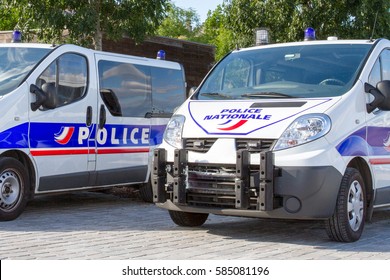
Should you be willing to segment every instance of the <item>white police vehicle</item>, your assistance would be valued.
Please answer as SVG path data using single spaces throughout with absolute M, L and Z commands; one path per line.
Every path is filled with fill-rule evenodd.
M 19 216 L 25 208 L 27 201 L 37 194 L 92 189 L 122 185 L 143 184 L 141 190 L 147 200 L 151 148 L 161 143 L 165 127 L 175 107 L 179 106 L 185 99 L 185 85 L 183 68 L 179 63 L 96 51 L 72 45 L 53 46 L 37 44 L 14 43 L 16 44 L 0 44 L 0 107 L 2 112 L 0 127 L 0 220 L 12 220 Z M 152 199 L 150 186 L 150 200 Z
M 390 43 L 387 39 L 369 40 L 331 40 L 299 42 L 259 46 L 232 51 L 213 68 L 193 94 L 176 112 L 167 126 L 162 144 L 154 152 L 152 183 L 155 203 L 160 207 L 167 209 L 173 221 L 180 226 L 200 226 L 206 221 L 209 214 L 269 218 L 324 220 L 329 239 L 345 242 L 357 241 L 361 236 L 366 219 L 370 219 L 374 208 L 390 206 Z

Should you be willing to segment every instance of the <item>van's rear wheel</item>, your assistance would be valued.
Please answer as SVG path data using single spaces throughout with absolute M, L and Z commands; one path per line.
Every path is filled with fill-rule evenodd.
M 24 166 L 18 161 L 12 158 L 0 158 L 0 221 L 7 221 L 15 219 L 23 212 L 27 204 L 29 196 L 28 178 L 28 174 Z
M 203 225 L 205 223 L 207 219 L 209 214 L 199 213 L 193 213 L 187 212 L 175 211 L 169 210 L 169 214 L 171 218 L 174 223 L 180 226 L 187 227 L 195 227 Z
M 361 236 L 364 226 L 366 214 L 366 202 L 365 187 L 363 179 L 359 171 L 354 168 L 347 168 L 347 169 L 342 179 L 339 192 L 337 199 L 335 211 L 333 215 L 325 224 L 327 233 L 330 239 L 341 242 L 353 242 L 358 240 Z

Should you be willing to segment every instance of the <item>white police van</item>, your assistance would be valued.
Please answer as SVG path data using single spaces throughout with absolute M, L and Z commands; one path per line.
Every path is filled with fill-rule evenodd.
M 122 185 L 141 184 L 148 185 L 151 149 L 162 141 L 164 129 L 175 108 L 185 101 L 185 85 L 183 68 L 179 63 L 96 51 L 72 45 L 53 46 L 37 44 L 16 43 L 14 44 L 0 44 L 0 109 L 2 114 L 0 128 L 0 220 L 12 220 L 19 216 L 25 208 L 27 201 L 37 194 L 79 190 L 85 190 Z M 147 195 L 147 186 L 140 189 Z
M 390 43 L 387 39 L 369 40 L 337 40 L 330 40 L 297 42 L 259 46 L 233 51 L 218 63 L 210 72 L 188 100 L 176 111 L 167 126 L 162 144 L 154 152 L 152 181 L 154 200 L 158 206 L 169 210 L 172 221 L 181 226 L 201 226 L 210 214 L 265 218 L 324 220 L 326 231 L 330 239 L 343 242 L 357 241 L 361 236 L 366 219 L 370 219 L 375 208 L 390 206 Z

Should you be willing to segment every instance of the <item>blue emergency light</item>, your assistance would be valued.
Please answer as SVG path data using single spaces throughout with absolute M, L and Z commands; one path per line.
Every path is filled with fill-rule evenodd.
M 19 30 L 14 30 L 12 36 L 12 42 L 15 43 L 21 42 L 21 38 L 22 34 Z
M 308 27 L 304 32 L 304 39 L 305 41 L 316 40 L 315 30 L 312 27 Z
M 166 54 L 164 50 L 159 50 L 157 53 L 157 59 L 161 60 L 165 60 Z

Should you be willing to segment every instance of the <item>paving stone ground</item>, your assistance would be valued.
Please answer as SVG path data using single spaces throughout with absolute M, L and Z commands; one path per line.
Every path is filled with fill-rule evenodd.
M 31 202 L 23 214 L 17 220 L 0 223 L 0 260 L 7 260 L 103 260 L 107 259 L 120 260 L 172 260 L 176 259 L 185 260 L 225 260 L 244 259 L 293 260 L 390 260 L 390 209 L 381 210 L 374 213 L 373 222 L 366 225 L 362 238 L 356 243 L 341 243 L 329 241 L 321 222 L 301 221 L 269 220 L 210 215 L 208 220 L 202 227 L 191 229 L 178 227 L 170 219 L 167 211 L 134 198 L 124 198 L 116 195 L 92 192 L 70 194 L 38 197 Z

